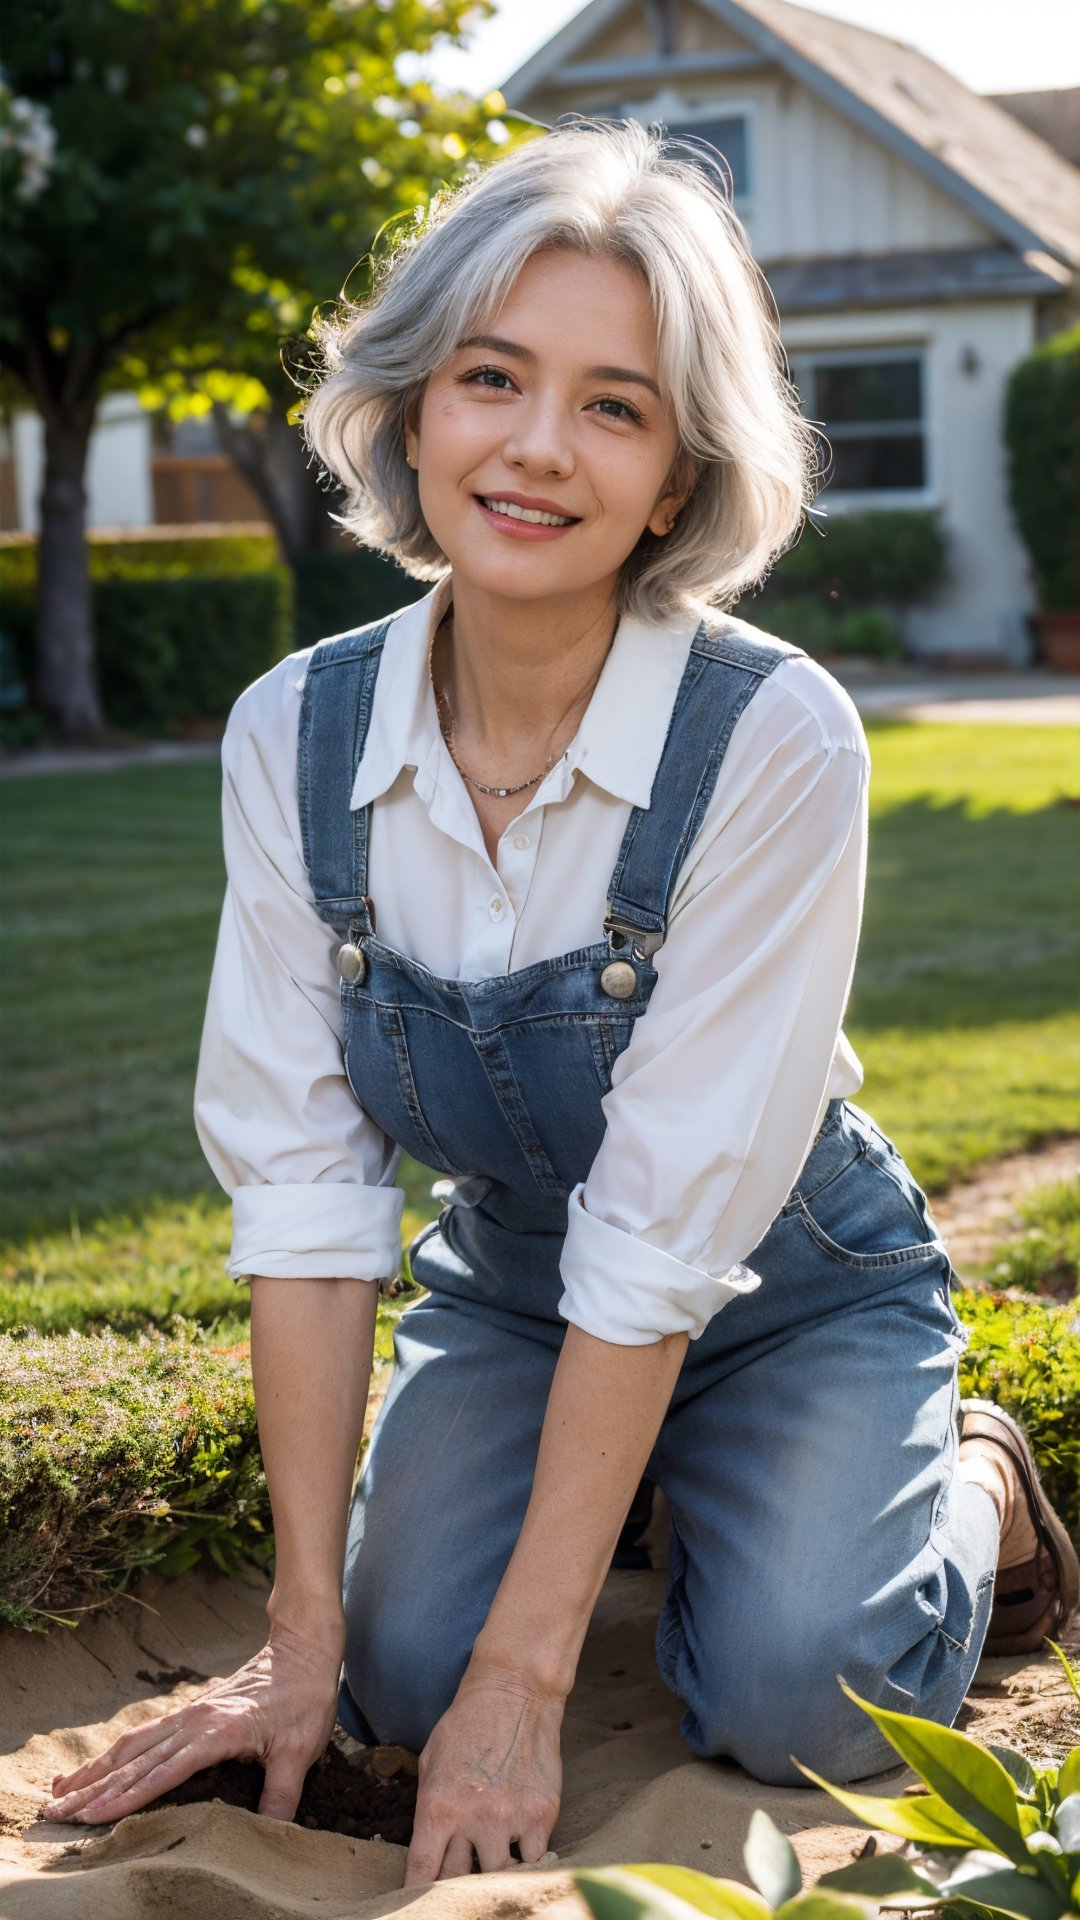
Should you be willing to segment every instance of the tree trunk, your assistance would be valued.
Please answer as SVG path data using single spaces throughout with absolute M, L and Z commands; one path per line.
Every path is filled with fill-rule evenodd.
M 44 410 L 45 452 L 44 480 L 41 494 L 35 698 L 67 741 L 89 742 L 102 739 L 107 733 L 95 656 L 89 569 L 85 533 L 86 507 L 85 468 L 96 406 L 96 393 L 71 405 L 53 405 Z
M 262 431 L 234 424 L 222 403 L 214 403 L 213 416 L 219 443 L 254 490 L 273 526 L 286 561 L 291 564 L 301 553 L 337 551 L 341 543 L 341 530 L 330 517 L 331 511 L 340 511 L 345 497 L 342 489 L 325 490 L 303 444 L 299 428 L 289 423 L 283 410 L 272 408 Z

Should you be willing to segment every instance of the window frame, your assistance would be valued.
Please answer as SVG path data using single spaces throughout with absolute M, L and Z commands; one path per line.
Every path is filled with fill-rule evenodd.
M 844 422 L 831 429 L 817 407 L 816 370 L 819 366 L 879 365 L 914 359 L 919 363 L 921 411 L 917 424 L 923 442 L 923 481 L 919 487 L 844 488 L 831 481 L 823 485 L 818 498 L 840 509 L 865 509 L 922 508 L 940 504 L 935 440 L 932 428 L 934 412 L 932 401 L 933 364 L 929 339 L 921 338 L 846 347 L 841 345 L 824 348 L 790 346 L 787 360 L 807 418 L 819 425 L 833 447 L 845 439 L 866 438 L 912 437 L 912 421 Z M 814 369 L 812 399 L 808 402 L 803 390 L 806 367 Z

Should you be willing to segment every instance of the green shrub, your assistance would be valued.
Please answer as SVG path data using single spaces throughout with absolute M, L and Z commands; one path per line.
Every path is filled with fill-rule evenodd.
M 844 655 L 869 657 L 886 661 L 902 657 L 902 645 L 894 624 L 883 610 L 873 607 L 839 613 L 808 597 L 775 599 L 760 611 L 757 623 L 817 658 Z
M 272 539 L 251 537 L 88 544 L 94 621 L 103 700 L 109 720 L 117 726 L 161 732 L 170 720 L 191 717 L 224 718 L 239 692 L 294 647 L 292 575 L 276 558 Z M 31 686 L 35 640 L 36 544 L 0 548 L 0 629 L 12 642 L 20 675 Z
M 1021 1422 L 1029 1438 L 1048 1497 L 1072 1533 L 1080 1540 L 1080 1321 L 1075 1306 L 1061 1306 L 1019 1293 L 1003 1293 L 966 1288 L 956 1294 L 957 1313 L 970 1330 L 969 1344 L 960 1364 L 960 1383 L 963 1396 L 991 1399 Z
M 991 1285 L 1017 1287 L 1039 1294 L 1067 1289 L 1080 1291 L 1080 1178 L 1044 1185 L 1016 1208 L 1025 1225 L 1023 1231 L 1004 1240 L 984 1268 Z
M 1080 608 L 1080 329 L 1078 325 L 1044 342 L 1013 369 L 1007 388 L 1004 421 L 1009 500 L 1018 528 L 1034 562 L 1041 604 L 1048 609 Z
M 419 598 L 427 589 L 425 585 L 412 579 L 392 562 L 371 551 L 360 548 L 351 551 L 299 555 L 294 564 L 296 598 L 295 647 L 307 648 L 325 637 L 367 624 Z
M 63 1609 L 84 1611 L 127 1584 L 138 1568 L 152 1564 L 174 1574 L 195 1563 L 204 1548 L 222 1571 L 233 1572 L 245 1561 L 265 1564 L 272 1552 L 269 1501 L 258 1448 L 254 1404 L 246 1351 L 218 1351 L 199 1346 L 179 1321 L 170 1341 L 155 1335 L 128 1341 L 114 1334 L 43 1337 L 32 1331 L 0 1337 L 0 1619 L 20 1627 L 41 1627 Z
M 180 716 L 225 717 L 241 691 L 292 650 L 292 581 L 286 568 L 233 576 L 195 575 L 139 580 L 130 578 L 105 581 L 94 592 L 103 698 L 111 720 L 123 726 L 158 723 Z
M 899 609 L 931 599 L 944 580 L 947 562 L 947 536 L 938 510 L 882 510 L 829 516 L 822 531 L 808 523 L 797 545 L 782 556 L 759 593 L 741 603 L 738 611 L 751 621 L 758 620 L 753 608 L 794 597 L 810 599 L 837 613 L 883 606 Z

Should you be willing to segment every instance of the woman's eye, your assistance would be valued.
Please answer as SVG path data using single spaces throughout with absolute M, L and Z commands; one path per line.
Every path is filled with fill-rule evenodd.
M 606 410 L 606 417 L 614 419 L 625 419 L 640 423 L 643 417 L 639 411 L 629 403 L 614 397 L 605 397 L 594 403 L 597 408 Z
M 509 376 L 503 370 L 493 367 L 482 367 L 471 371 L 463 376 L 464 383 L 481 385 L 492 390 L 503 391 L 512 384 Z

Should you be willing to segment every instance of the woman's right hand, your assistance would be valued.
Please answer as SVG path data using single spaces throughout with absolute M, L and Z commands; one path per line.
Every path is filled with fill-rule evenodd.
M 202 1695 L 176 1711 L 126 1732 L 101 1755 L 51 1782 L 54 1798 L 44 1813 L 52 1821 L 111 1822 L 130 1814 L 207 1767 L 231 1758 L 258 1760 L 266 1770 L 258 1813 L 290 1822 L 296 1814 L 307 1770 L 323 1753 L 335 1722 L 344 1636 L 344 1621 L 272 1625 L 266 1646 L 231 1676 L 214 1682 Z

